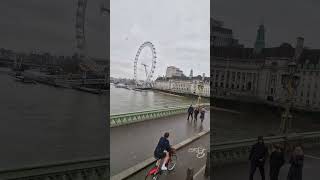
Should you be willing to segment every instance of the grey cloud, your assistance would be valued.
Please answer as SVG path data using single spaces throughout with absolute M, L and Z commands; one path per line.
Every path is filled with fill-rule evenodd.
M 0 30 L 0 36 L 2 40 L 0 43 L 0 47 L 8 48 L 15 50 L 28 52 L 35 49 L 39 49 L 42 51 L 47 51 L 51 53 L 66 55 L 72 55 L 75 51 L 75 32 L 74 28 L 76 5 L 77 0 L 30 0 L 26 1 L 16 0 L 2 0 L 0 3 L 0 26 L 2 27 Z M 107 33 L 106 27 L 106 17 L 101 17 L 99 11 L 99 1 L 88 1 L 86 34 L 88 41 L 88 50 L 90 56 L 106 58 L 108 49 L 107 46 L 108 42 L 106 37 Z
M 320 3 L 313 0 L 307 0 L 303 1 L 297 0 L 266 0 L 262 1 L 244 0 L 240 1 L 234 0 L 215 0 L 211 2 L 211 15 L 221 20 L 225 21 L 225 24 L 233 29 L 238 39 L 246 45 L 252 47 L 256 36 L 256 30 L 263 16 L 267 31 L 266 37 L 269 46 L 276 46 L 283 42 L 295 43 L 295 39 L 297 36 L 301 36 L 305 37 L 306 45 L 316 48 L 320 48 L 320 37 L 318 32 L 320 31 L 320 17 L 319 15 Z
M 185 71 L 190 71 L 191 67 L 196 67 L 199 72 L 209 72 L 209 15 L 209 0 L 202 1 L 188 0 L 178 0 L 174 1 L 168 0 L 159 1 L 155 0 L 139 0 L 135 1 L 125 0 L 113 0 L 111 3 L 111 67 L 111 76 L 119 76 L 132 78 L 133 68 L 131 64 L 137 50 L 140 45 L 145 41 L 150 41 L 155 45 L 158 58 L 157 68 L 154 76 L 163 75 L 167 66 L 174 65 Z M 123 62 L 127 63 L 127 67 L 116 70 Z M 123 74 L 125 68 L 128 72 Z M 201 60 L 201 65 L 196 65 Z M 146 62 L 149 57 L 145 57 Z M 203 54 L 207 54 L 205 57 Z M 190 72 L 184 72 L 187 74 Z

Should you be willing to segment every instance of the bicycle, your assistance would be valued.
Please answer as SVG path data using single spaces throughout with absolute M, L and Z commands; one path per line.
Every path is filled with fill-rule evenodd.
M 161 170 L 161 163 L 158 164 L 156 163 L 155 167 L 151 168 L 148 172 L 145 178 L 145 180 L 157 180 L 160 176 L 162 174 L 163 170 Z M 167 163 L 166 162 L 166 166 L 168 170 L 169 171 L 175 170 L 173 169 L 175 168 L 177 161 L 177 156 L 175 150 L 176 149 L 171 149 L 171 151 L 169 153 L 169 159 Z

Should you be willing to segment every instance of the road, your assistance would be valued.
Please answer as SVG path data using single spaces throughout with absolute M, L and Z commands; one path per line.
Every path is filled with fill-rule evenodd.
M 170 132 L 169 140 L 172 145 L 179 143 L 188 138 L 204 130 L 208 130 L 210 127 L 210 112 L 207 112 L 204 122 L 201 124 L 199 119 L 195 124 L 192 120 L 187 121 L 187 114 L 181 114 L 159 119 L 150 120 L 138 123 L 116 127 L 110 129 L 110 164 L 111 162 L 110 172 L 112 176 L 137 164 L 153 156 L 153 151 L 157 144 L 160 137 L 166 132 Z
M 249 177 L 249 164 L 247 163 L 238 163 L 240 164 L 227 165 L 222 167 L 218 167 L 214 168 L 213 177 L 216 180 L 247 180 Z M 318 173 L 320 165 L 320 153 L 319 148 L 315 148 L 315 149 L 305 151 L 305 157 L 303 171 L 303 180 L 313 180 L 318 179 Z M 287 178 L 287 175 L 290 165 L 286 163 L 281 169 L 280 171 L 279 180 L 283 180 Z M 265 166 L 266 175 L 266 179 L 269 179 L 269 165 L 267 162 Z M 257 170 L 254 179 L 255 180 L 259 180 L 261 179 L 258 168 Z
M 177 151 L 177 158 L 178 156 L 176 168 L 172 171 L 165 174 L 162 174 L 160 178 L 162 180 L 179 180 L 186 179 L 187 171 L 188 168 L 193 168 L 194 170 L 194 174 L 197 174 L 195 180 L 205 180 L 205 178 L 203 178 L 204 169 L 206 161 L 207 153 L 209 149 L 209 141 L 210 135 L 206 134 L 199 139 L 193 142 Z M 146 174 L 147 174 L 147 171 L 151 169 L 154 165 L 152 165 L 141 171 L 135 175 L 127 179 L 130 180 L 140 180 L 144 179 Z M 199 147 L 204 149 L 203 158 L 201 154 L 199 154 L 200 159 L 195 156 L 197 156 L 196 152 L 192 152 L 190 151 L 194 148 L 198 148 Z

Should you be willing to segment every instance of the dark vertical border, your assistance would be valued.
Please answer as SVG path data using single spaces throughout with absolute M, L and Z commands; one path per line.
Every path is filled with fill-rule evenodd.
M 106 112 L 106 124 L 107 142 L 106 140 L 107 146 L 107 158 L 108 156 L 107 168 L 108 178 L 106 179 L 110 179 L 110 17 L 111 13 L 110 4 L 110 0 L 106 0 L 106 6 L 108 7 L 107 12 L 107 26 L 106 30 L 107 30 L 106 36 L 107 44 L 107 50 L 106 48 L 108 61 L 107 64 L 107 79 L 108 81 L 107 86 L 108 92 L 106 96 L 107 100 Z
M 212 52 L 213 48 L 211 41 L 213 39 L 211 38 L 212 28 L 212 23 L 213 9 L 213 0 L 210 0 L 210 36 L 209 35 L 210 43 L 210 107 L 214 106 L 214 102 L 213 91 L 213 84 L 212 84 L 214 76 L 213 75 L 211 64 L 212 58 L 211 58 L 213 51 Z M 214 133 L 213 120 L 214 114 L 212 110 L 210 112 L 210 179 L 213 179 L 213 151 Z

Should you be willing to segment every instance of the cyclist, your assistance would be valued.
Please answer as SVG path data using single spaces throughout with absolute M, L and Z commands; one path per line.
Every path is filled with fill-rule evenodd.
M 171 149 L 171 147 L 168 138 L 170 133 L 166 132 L 163 137 L 161 137 L 156 148 L 155 147 L 154 155 L 157 160 L 158 158 L 157 164 L 160 164 L 161 161 L 164 157 L 164 160 L 162 164 L 161 170 L 167 170 L 166 163 L 168 162 L 169 158 L 169 153 Z

